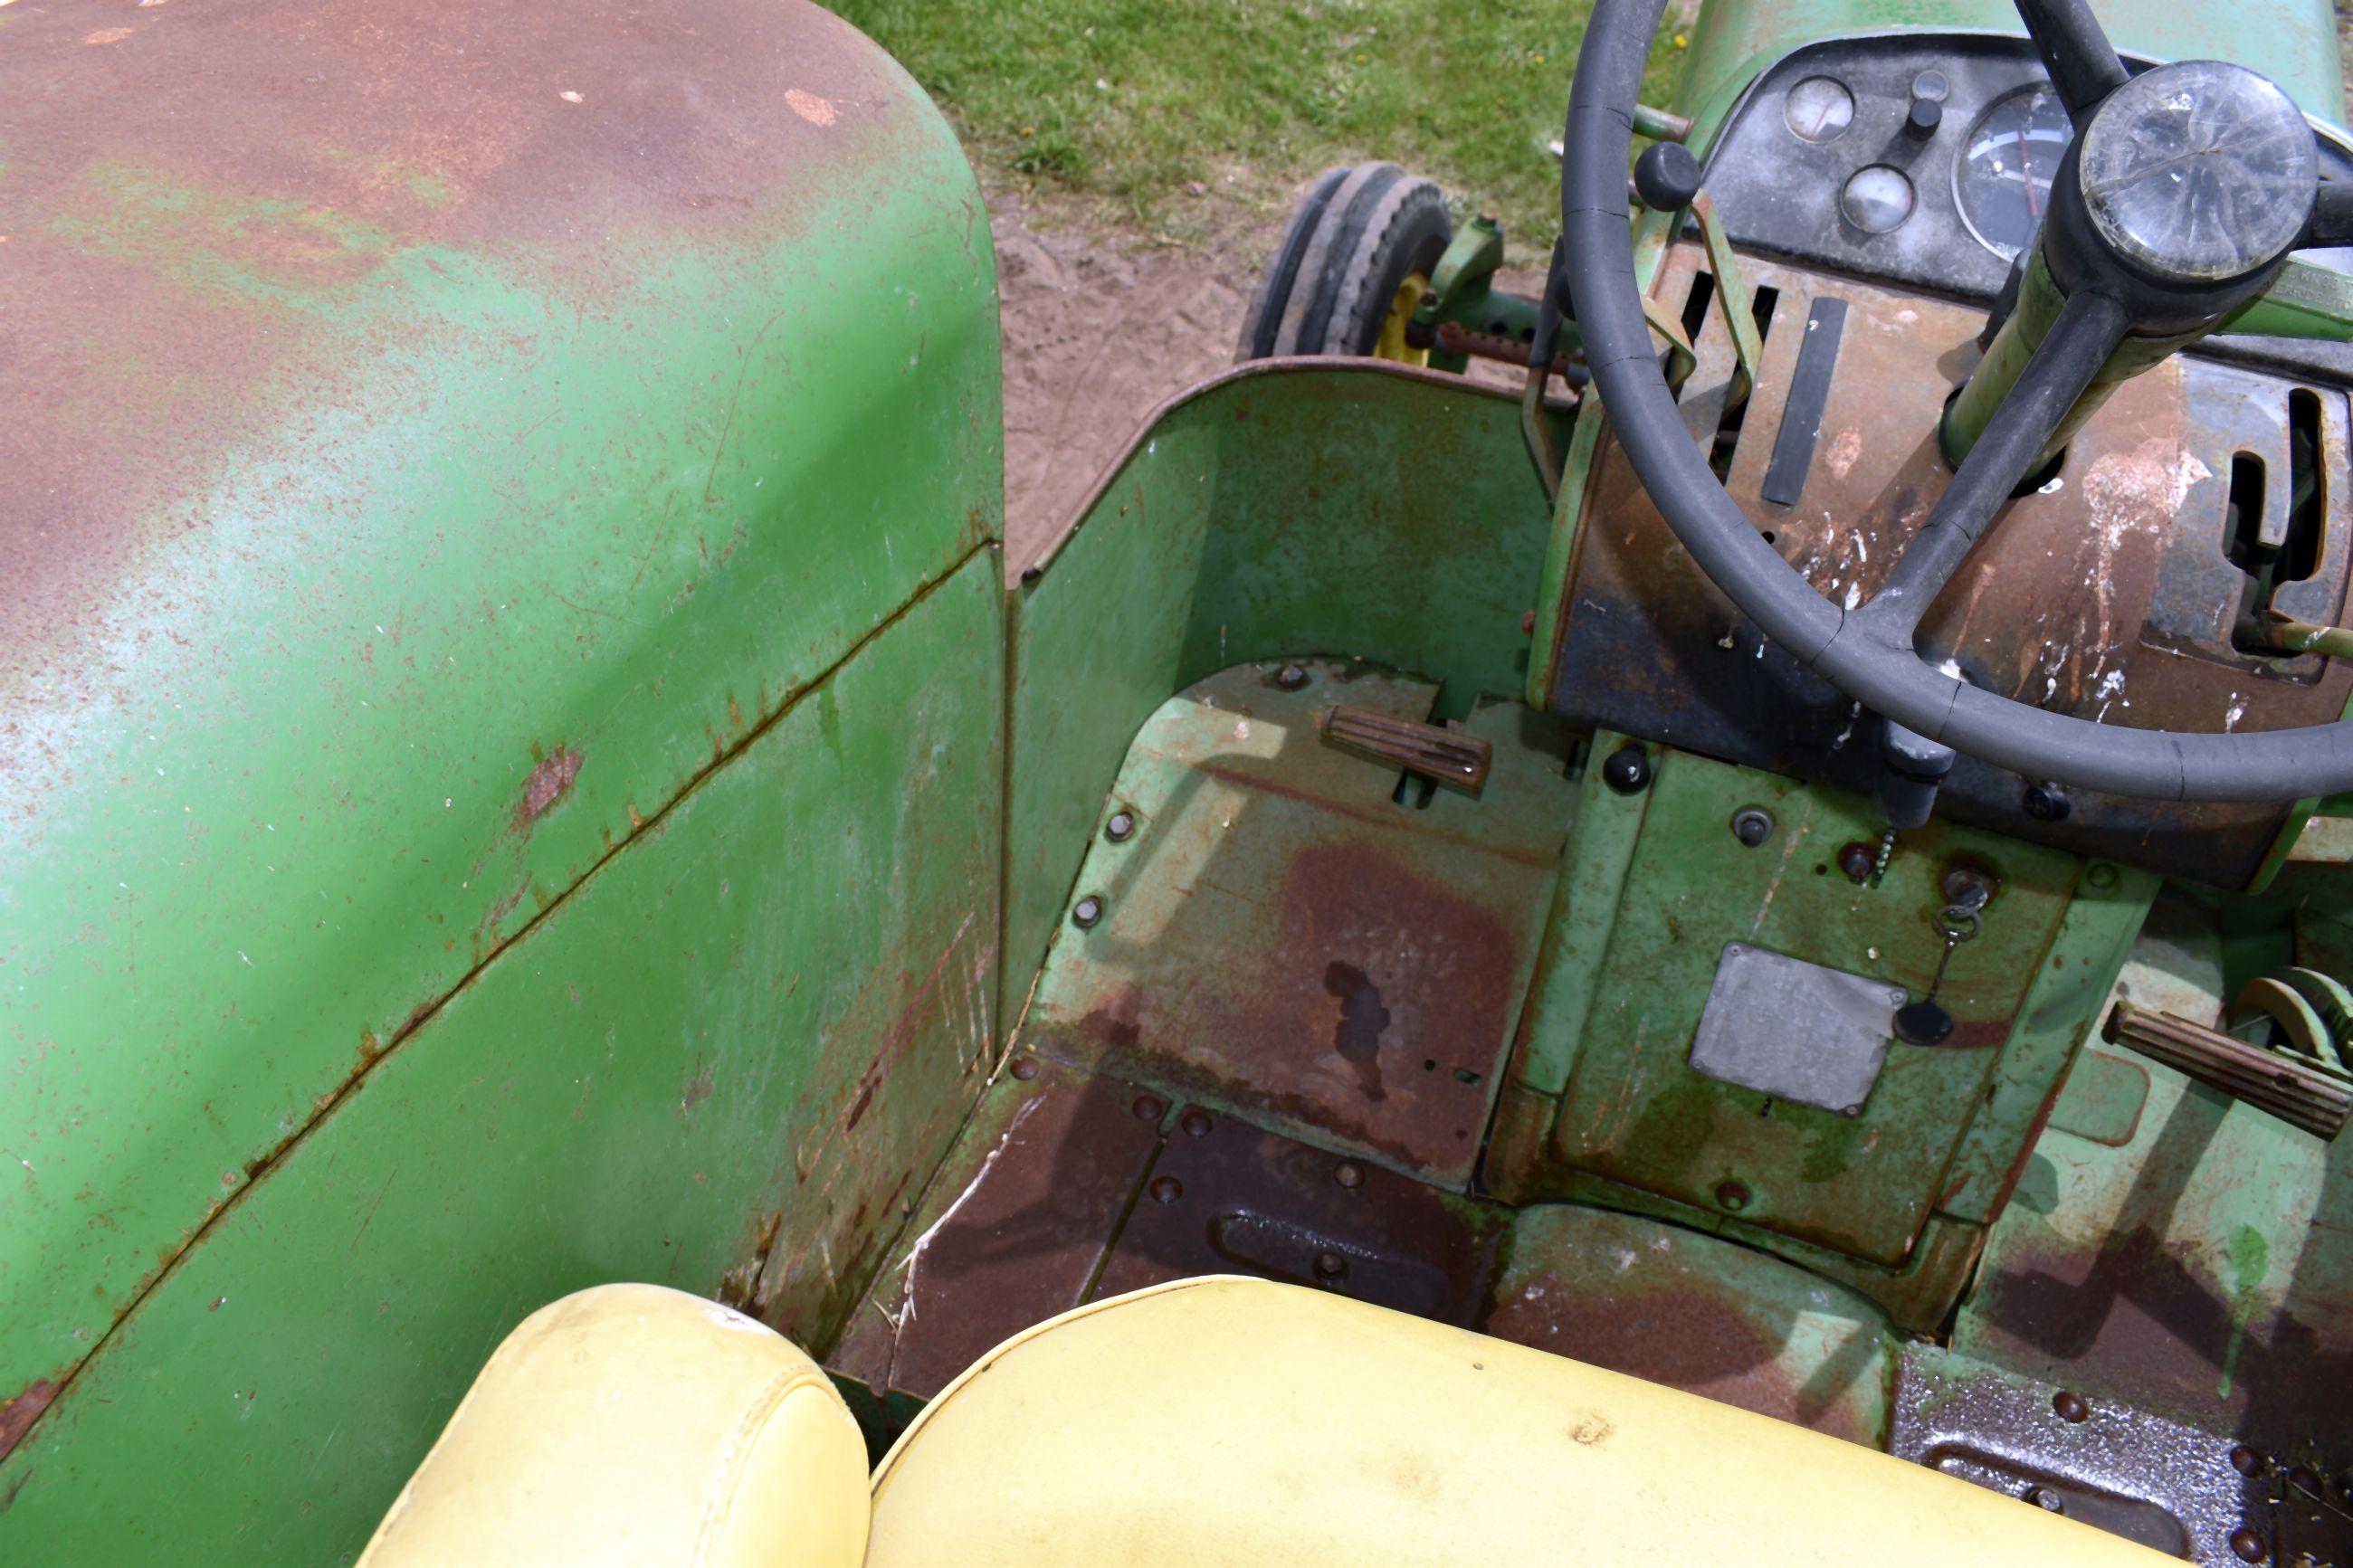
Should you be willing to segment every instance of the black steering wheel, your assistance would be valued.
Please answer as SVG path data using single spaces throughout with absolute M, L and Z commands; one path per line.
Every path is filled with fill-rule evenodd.
M 2220 735 L 2132 729 L 2054 713 L 1975 687 L 1928 664 L 1913 646 L 1921 617 L 2126 338 L 2185 338 L 2267 287 L 2296 247 L 2339 243 L 2353 214 L 2280 137 L 2290 114 L 2296 137 L 2312 133 L 2280 89 L 2242 68 L 2191 62 L 2130 76 L 2083 0 L 2018 0 L 2020 12 L 2079 132 L 2055 187 L 2042 241 L 2065 304 L 1875 597 L 1851 611 L 1818 594 L 1729 499 L 1690 437 L 1651 340 L 1634 267 L 1627 184 L 1632 126 L 1645 61 L 1666 0 L 1599 0 L 1581 48 L 1564 139 L 1562 200 L 1567 278 L 1593 381 L 1625 452 L 1659 511 L 1702 570 L 1763 632 L 1870 711 L 1924 738 L 2030 778 L 2128 796 L 2193 801 L 2284 801 L 2353 790 L 2353 724 Z M 2161 162 L 2138 152 L 2168 90 L 2178 117 L 2182 93 L 2228 94 L 2196 130 L 2205 141 Z M 2251 137 L 2265 160 L 2254 173 L 2264 199 L 2247 206 L 2198 197 L 2200 159 L 2213 182 L 2243 182 Z

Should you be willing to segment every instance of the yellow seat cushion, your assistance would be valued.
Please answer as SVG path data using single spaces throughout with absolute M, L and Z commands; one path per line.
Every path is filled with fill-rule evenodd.
M 2171 1559 L 1915 1464 L 1751 1413 L 1506 1342 L 1300 1288 L 1221 1276 L 1187 1280 L 1082 1308 L 1008 1341 L 940 1394 L 875 1473 L 868 1568 L 1162 1564 L 1658 1563 L 1690 1568 L 1902 1563 L 1906 1568 L 2050 1563 L 2142 1568 Z
M 364 1568 L 419 1568 L 470 1563 L 748 1568 L 754 1564 L 854 1568 L 863 1552 L 868 1518 L 866 1447 L 853 1419 L 824 1372 L 783 1337 L 728 1308 L 659 1286 L 623 1284 L 587 1289 L 546 1306 L 516 1328 L 494 1353 L 361 1556 Z

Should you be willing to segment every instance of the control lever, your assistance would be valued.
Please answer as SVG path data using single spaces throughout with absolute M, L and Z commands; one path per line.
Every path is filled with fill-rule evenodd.
M 2326 1142 L 2334 1141 L 2353 1113 L 2353 1081 L 2174 1016 L 2118 1000 L 2103 1026 L 2102 1038 L 2147 1057 Z

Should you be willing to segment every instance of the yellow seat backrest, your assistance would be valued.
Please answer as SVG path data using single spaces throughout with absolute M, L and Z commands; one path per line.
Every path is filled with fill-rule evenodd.
M 822 1372 L 777 1334 L 728 1310 L 656 1286 L 608 1286 L 567 1298 L 526 1320 L 495 1353 L 361 1559 L 365 1568 L 463 1563 L 868 1568 L 1154 1568 L 1162 1564 L 1675 1564 L 1679 1568 L 2060 1564 L 2137 1568 L 2171 1560 L 2020 1502 L 1862 1447 L 1568 1360 L 1309 1289 L 1222 1276 L 1177 1282 L 1082 1308 L 1008 1340 L 942 1393 L 868 1479 L 857 1426 Z
M 534 1312 L 501 1342 L 361 1556 L 362 1568 L 451 1568 L 462 1564 L 562 1564 L 568 1568 L 752 1568 L 776 1564 L 855 1568 L 864 1549 L 868 1520 L 866 1446 L 846 1406 L 821 1368 L 774 1331 L 726 1308 L 664 1287 L 619 1283 L 581 1291 Z

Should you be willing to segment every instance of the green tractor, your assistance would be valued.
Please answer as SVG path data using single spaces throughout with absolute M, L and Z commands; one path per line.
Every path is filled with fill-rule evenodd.
M 1541 289 L 1503 288 L 1504 234 L 1386 163 L 1327 174 L 1275 253 L 1231 371 L 1160 408 L 1044 551 L 1006 566 L 995 265 L 979 190 L 945 122 L 895 63 L 807 0 L 586 5 L 26 0 L 0 20 L 0 1561 L 14 1563 L 2353 1563 L 2353 726 L 2352 152 L 2327 4 L 1717 0 L 1702 13 L 1673 102 L 1637 101 L 1662 0 L 1599 0 L 1562 137 L 1562 227 Z

